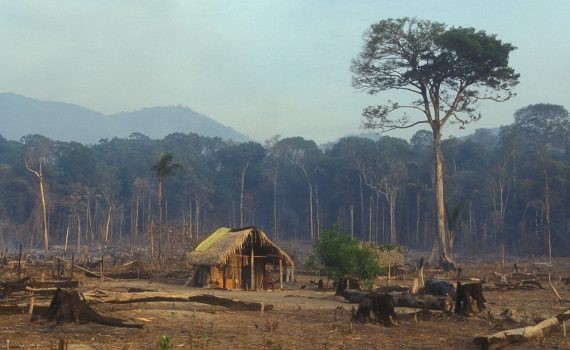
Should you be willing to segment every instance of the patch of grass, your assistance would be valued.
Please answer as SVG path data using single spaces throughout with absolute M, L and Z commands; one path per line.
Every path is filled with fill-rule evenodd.
M 283 348 L 280 343 L 275 343 L 273 340 L 269 339 L 268 338 L 265 342 L 265 346 L 269 349 L 274 350 L 282 350 Z
M 158 342 L 160 350 L 166 350 L 170 349 L 170 337 L 165 335 L 163 335 L 160 337 L 159 344 Z

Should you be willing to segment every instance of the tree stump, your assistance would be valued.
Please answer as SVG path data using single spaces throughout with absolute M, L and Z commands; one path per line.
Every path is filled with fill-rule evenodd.
M 143 328 L 142 324 L 125 323 L 123 320 L 103 316 L 98 313 L 89 306 L 86 301 L 81 299 L 77 291 L 69 289 L 58 288 L 54 296 L 48 309 L 48 320 L 57 322 L 58 323 L 70 322 L 79 323 L 86 323 L 91 322 L 114 327 Z

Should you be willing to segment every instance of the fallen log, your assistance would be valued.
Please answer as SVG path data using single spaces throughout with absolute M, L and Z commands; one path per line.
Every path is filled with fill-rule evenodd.
M 445 311 L 450 312 L 453 307 L 453 300 L 449 297 L 441 297 L 429 295 L 414 295 L 407 293 L 389 293 L 394 299 L 397 307 L 401 307 L 420 308 L 434 310 Z M 364 297 L 368 294 L 368 292 L 350 289 L 343 290 L 343 296 L 349 303 L 360 303 Z
M 474 344 L 478 345 L 482 350 L 497 349 L 513 344 L 527 342 L 536 339 L 542 338 L 549 332 L 555 329 L 565 321 L 570 319 L 570 310 L 555 316 L 544 320 L 535 325 L 502 331 L 486 336 L 478 336 L 473 339 Z
M 124 293 L 100 291 L 92 291 L 87 293 L 83 293 L 83 297 L 89 302 L 102 303 L 122 304 L 125 303 L 150 302 L 188 302 L 190 297 L 198 294 L 185 292 L 136 292 Z
M 29 282 L 25 284 L 27 290 L 27 287 L 34 288 L 52 288 L 57 289 L 57 287 L 62 288 L 78 288 L 78 281 L 76 280 L 64 280 L 42 281 L 37 281 L 33 280 L 35 281 L 29 281 Z
M 353 289 L 346 289 L 342 291 L 342 296 L 350 303 L 360 303 L 364 297 L 369 293 L 364 291 Z
M 253 311 L 257 311 L 261 310 L 263 304 L 264 311 L 273 310 L 273 305 L 269 304 L 265 304 L 261 302 L 250 302 L 233 299 L 219 297 L 212 295 L 203 294 L 195 296 L 189 298 L 189 301 L 194 302 L 212 305 L 222 306 L 232 310 Z
M 261 302 L 251 302 L 219 297 L 213 295 L 199 294 L 184 292 L 141 292 L 119 293 L 111 293 L 103 291 L 94 291 L 83 294 L 84 299 L 90 302 L 99 303 L 121 304 L 128 303 L 151 302 L 194 302 L 212 305 L 222 306 L 234 310 L 246 310 L 259 311 L 261 308 Z M 264 305 L 264 310 L 270 310 L 274 307 L 271 305 Z
M 515 290 L 528 290 L 545 289 L 539 281 L 533 280 L 522 280 L 515 283 L 509 282 L 495 282 L 494 284 L 498 290 L 504 291 Z M 490 290 L 489 286 L 486 286 L 485 289 Z
M 25 314 L 29 313 L 30 305 L 28 304 L 12 304 L 8 305 L 0 305 L 0 315 L 6 315 Z M 34 305 L 34 314 L 39 315 L 47 315 L 48 305 Z
M 405 307 L 418 308 L 432 310 L 437 310 L 441 311 L 450 312 L 453 310 L 453 301 L 451 297 L 447 296 L 437 296 L 427 295 L 417 296 L 409 294 L 392 294 L 395 300 L 397 307 Z
M 108 326 L 132 328 L 143 328 L 143 324 L 131 323 L 126 323 L 122 320 L 101 315 L 91 308 L 86 301 L 81 299 L 77 291 L 69 289 L 64 289 L 58 288 L 49 306 L 47 316 L 48 320 L 57 322 L 58 324 L 63 322 L 86 323 L 92 322 Z
M 0 279 L 0 287 L 3 291 L 2 295 L 8 295 L 11 293 L 19 291 L 24 291 L 25 289 L 26 282 L 32 277 L 28 276 L 27 276 L 20 279 L 13 281 L 6 280 L 2 279 Z

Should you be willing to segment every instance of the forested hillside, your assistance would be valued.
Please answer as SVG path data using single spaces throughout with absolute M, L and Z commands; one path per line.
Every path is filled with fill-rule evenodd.
M 222 225 L 233 227 L 255 225 L 262 227 L 274 240 L 314 240 L 322 230 L 336 223 L 359 239 L 381 243 L 400 243 L 409 247 L 429 249 L 434 241 L 435 217 L 433 201 L 432 138 L 430 131 L 418 131 L 409 141 L 386 136 L 374 141 L 365 138 L 347 137 L 323 150 L 315 142 L 298 137 L 268 140 L 265 144 L 228 142 L 218 138 L 176 133 L 156 141 L 141 134 L 101 141 L 94 145 L 55 141 L 39 135 L 30 135 L 17 142 L 0 138 L 0 231 L 4 245 L 42 246 L 43 234 L 39 176 L 30 170 L 40 171 L 44 181 L 50 244 L 62 244 L 68 234 L 69 244 L 75 244 L 79 233 L 82 241 L 112 244 L 146 243 L 149 224 L 158 219 L 158 179 L 151 169 L 163 153 L 172 153 L 174 162 L 183 167 L 164 179 L 164 220 L 170 225 L 186 225 L 201 236 Z M 494 250 L 503 242 L 507 251 L 514 254 L 545 254 L 547 233 L 552 235 L 554 254 L 566 254 L 570 245 L 570 136 L 567 111 L 561 106 L 538 104 L 517 111 L 514 124 L 501 128 L 499 135 L 480 128 L 467 139 L 449 138 L 443 141 L 447 190 L 446 204 L 455 238 L 455 253 Z

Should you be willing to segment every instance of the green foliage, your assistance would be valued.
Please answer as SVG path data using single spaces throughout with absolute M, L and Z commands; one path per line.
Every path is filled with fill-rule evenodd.
M 313 246 L 314 254 L 309 260 L 308 265 L 315 267 L 321 267 L 322 272 L 331 278 L 336 279 L 345 276 L 356 278 L 362 281 L 371 281 L 382 272 L 376 253 L 372 248 L 359 242 L 343 232 L 339 231 L 338 226 L 323 232 Z
M 166 350 L 170 349 L 170 337 L 165 335 L 160 336 L 159 345 L 160 350 Z
M 152 169 L 156 174 L 159 179 L 162 179 L 167 176 L 175 175 L 176 170 L 182 169 L 181 165 L 177 163 L 172 163 L 173 155 L 169 153 L 162 153 L 157 163 L 152 166 Z

